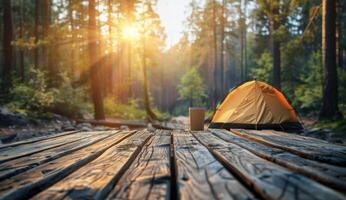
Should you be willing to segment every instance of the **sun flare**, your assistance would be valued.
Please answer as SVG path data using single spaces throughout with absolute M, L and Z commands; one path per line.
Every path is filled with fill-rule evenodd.
M 135 39 L 139 38 L 139 32 L 137 26 L 133 24 L 129 25 L 125 25 L 122 30 L 122 35 L 124 39 L 133 40 L 137 40 Z

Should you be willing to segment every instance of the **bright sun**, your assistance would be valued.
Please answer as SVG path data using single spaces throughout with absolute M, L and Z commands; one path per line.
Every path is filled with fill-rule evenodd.
M 138 38 L 139 37 L 139 33 L 138 29 L 135 25 L 131 24 L 133 25 L 125 25 L 122 30 L 122 34 L 123 38 L 130 40 L 134 40 Z

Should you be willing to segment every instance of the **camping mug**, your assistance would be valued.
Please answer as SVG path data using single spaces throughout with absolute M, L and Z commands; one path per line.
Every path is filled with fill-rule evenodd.
M 189 110 L 190 125 L 190 129 L 191 131 L 195 131 L 204 130 L 204 124 L 205 110 L 204 108 L 196 107 L 190 107 Z

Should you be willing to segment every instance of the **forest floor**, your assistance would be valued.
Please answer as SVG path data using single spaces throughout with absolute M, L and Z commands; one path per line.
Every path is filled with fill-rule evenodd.
M 10 112 L 6 109 L 0 108 L 0 143 L 7 143 L 17 141 L 34 137 L 53 134 L 65 131 L 75 131 L 79 130 L 86 131 L 93 131 L 106 130 L 109 128 L 102 126 L 94 126 L 89 123 L 76 123 L 75 121 L 59 115 L 54 115 L 51 119 L 47 120 L 39 119 L 31 120 L 19 114 Z M 315 118 L 311 117 L 303 117 L 302 119 L 305 129 L 300 135 L 322 139 L 333 143 L 346 144 L 346 120 L 335 121 L 331 122 L 326 121 L 320 122 Z M 189 122 L 188 117 L 184 116 L 178 116 L 170 119 L 169 123 L 180 124 L 187 129 Z M 129 128 L 125 125 L 120 127 L 123 129 L 127 129 Z M 145 123 L 142 119 L 141 123 Z M 121 119 L 116 121 L 122 121 Z

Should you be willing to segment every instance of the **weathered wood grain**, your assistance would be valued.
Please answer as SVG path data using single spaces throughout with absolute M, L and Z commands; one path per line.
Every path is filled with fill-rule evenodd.
M 118 144 L 108 149 L 99 157 L 63 179 L 59 182 L 48 188 L 36 196 L 32 199 L 59 199 L 63 198 L 70 199 L 77 199 L 81 198 L 86 199 L 102 199 L 106 197 L 113 187 L 114 185 L 128 168 L 140 151 L 142 146 L 148 141 L 152 134 L 147 131 L 141 131 L 125 139 Z
M 27 199 L 33 195 L 43 190 L 57 182 L 103 154 L 107 150 L 112 147 L 120 143 L 120 142 L 134 134 L 134 132 L 121 132 L 115 134 L 104 141 L 102 141 L 82 149 L 60 158 L 41 165 L 39 166 L 0 182 L 0 193 L 1 199 Z
M 22 145 L 15 147 L 10 147 L 4 148 L 0 150 L 0 164 L 8 161 L 16 159 L 22 157 L 31 155 L 40 152 L 50 149 L 65 145 L 79 140 L 85 137 L 87 137 L 94 134 L 103 133 L 101 132 L 80 132 L 74 134 L 63 136 L 65 137 L 60 137 L 48 140 L 46 140 L 36 143 L 31 143 Z
M 310 138 L 294 135 L 294 138 L 288 134 L 280 134 L 272 132 L 266 131 L 247 130 L 239 129 L 231 129 L 232 132 L 240 136 L 245 137 L 254 141 L 262 143 L 266 145 L 284 150 L 298 155 L 302 157 L 323 162 L 342 166 L 346 166 L 346 147 L 341 145 L 337 145 L 331 144 L 314 138 Z
M 20 141 L 7 144 L 1 144 L 0 146 L 0 150 L 4 148 L 13 147 L 19 146 L 20 145 L 32 143 L 39 142 L 44 140 L 48 140 L 53 139 L 59 137 L 65 136 L 71 134 L 73 134 L 81 131 L 67 131 L 69 132 L 65 132 L 52 135 L 46 136 L 37 137 L 25 140 Z
M 289 139 L 295 140 L 299 140 L 305 142 L 312 142 L 313 144 L 326 145 L 331 145 L 333 149 L 334 145 L 341 146 L 339 145 L 346 147 L 346 145 L 340 144 L 334 144 L 329 142 L 325 140 L 319 139 L 317 138 L 300 135 L 293 133 L 291 133 L 280 131 L 268 129 L 263 130 L 259 131 L 269 135 L 280 135 Z
M 311 160 L 305 159 L 301 157 L 296 155 L 277 148 L 267 146 L 261 143 L 258 143 L 245 138 L 243 138 L 229 131 L 223 130 L 219 130 L 211 129 L 210 132 L 222 139 L 228 142 L 236 144 L 260 157 L 261 157 L 297 172 L 305 175 L 329 187 L 331 187 L 340 191 L 346 191 L 346 168 L 323 163 Z
M 170 163 L 170 147 L 171 135 L 169 131 L 155 131 L 153 136 L 144 147 L 136 159 L 122 177 L 117 183 L 107 199 L 129 199 L 133 200 L 152 199 L 169 199 L 170 195 L 170 184 L 171 180 Z
M 199 132 L 193 135 L 214 154 L 214 156 L 219 160 L 230 170 L 246 183 L 248 187 L 252 187 L 262 198 L 267 199 L 322 199 L 320 200 L 329 199 L 327 200 L 336 199 L 345 199 L 345 196 L 335 191 L 299 174 L 290 171 L 282 167 L 257 156 L 245 149 L 235 144 L 228 142 L 226 142 L 209 132 Z
M 64 156 L 98 142 L 116 133 L 117 131 L 114 132 L 110 131 L 105 132 L 95 134 L 87 136 L 86 137 L 71 143 L 68 143 L 62 146 L 37 153 L 30 156 L 21 157 L 4 163 L 0 164 L 0 181 L 1 181 L 10 177 L 26 171 L 30 169 L 38 166 L 45 163 Z
M 179 193 L 181 199 L 253 199 L 254 197 L 224 166 L 215 159 L 207 149 L 202 145 L 188 132 L 181 132 L 173 131 L 173 139 L 175 152 L 175 156 L 177 179 L 177 186 Z

